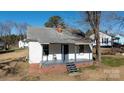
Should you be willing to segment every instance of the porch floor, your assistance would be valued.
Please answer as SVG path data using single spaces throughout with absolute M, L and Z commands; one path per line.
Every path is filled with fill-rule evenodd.
M 69 61 L 65 62 L 61 61 L 50 61 L 41 63 L 42 66 L 47 66 L 60 64 L 64 64 L 65 65 L 67 63 L 74 62 L 75 64 L 82 63 L 92 63 L 94 61 L 90 60 L 82 60 L 84 61 L 80 60 L 77 60 L 77 62 L 73 61 Z

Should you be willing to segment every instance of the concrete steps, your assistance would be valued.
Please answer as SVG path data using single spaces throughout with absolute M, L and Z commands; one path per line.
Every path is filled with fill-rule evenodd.
M 69 73 L 78 72 L 76 65 L 75 66 L 74 62 L 69 62 L 65 64 L 67 65 L 66 66 L 67 70 Z

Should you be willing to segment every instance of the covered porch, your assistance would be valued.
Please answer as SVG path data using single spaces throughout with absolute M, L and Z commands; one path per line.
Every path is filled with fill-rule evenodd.
M 43 66 L 45 66 L 59 64 L 65 64 L 69 62 L 82 63 L 90 62 L 94 61 L 92 59 L 92 44 L 86 43 L 88 44 L 84 43 L 86 44 L 79 43 L 75 44 L 68 43 L 70 44 L 63 43 L 65 44 L 61 43 L 52 43 L 48 44 L 41 44 L 42 50 L 42 59 L 40 63 Z

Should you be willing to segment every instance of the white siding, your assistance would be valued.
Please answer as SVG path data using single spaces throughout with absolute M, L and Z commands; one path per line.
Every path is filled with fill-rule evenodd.
M 104 33 L 100 32 L 99 31 L 100 37 L 100 46 L 111 46 L 112 44 L 111 45 L 112 37 Z M 102 43 L 102 38 L 108 38 L 108 44 L 104 43 Z M 93 40 L 95 39 L 95 38 L 94 34 L 93 34 L 89 37 Z M 93 41 L 93 45 L 96 45 L 95 41 L 94 43 Z
M 29 63 L 40 63 L 42 60 L 42 47 L 39 42 L 29 42 Z
M 76 55 L 77 61 L 87 61 L 92 60 L 92 53 L 77 53 Z

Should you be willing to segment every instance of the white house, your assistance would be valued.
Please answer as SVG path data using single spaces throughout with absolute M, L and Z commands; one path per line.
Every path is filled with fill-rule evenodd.
M 18 45 L 19 48 L 24 48 L 28 47 L 28 41 L 27 43 L 26 39 L 22 40 L 19 40 Z
M 90 40 L 86 40 L 86 39 L 80 36 L 75 35 L 65 30 L 59 31 L 53 28 L 35 28 L 29 27 L 27 33 L 27 38 L 29 42 L 29 63 L 39 63 L 43 65 L 44 64 L 57 64 L 69 62 L 92 62 L 92 55 L 93 57 L 92 50 L 92 42 L 91 44 Z
M 112 46 L 112 35 L 105 33 L 107 32 L 100 32 L 102 31 L 99 32 L 100 38 L 100 46 L 107 47 L 108 46 Z M 91 36 L 90 34 L 90 40 L 91 38 L 93 42 L 93 46 L 95 46 L 96 45 L 95 36 L 93 33 Z

